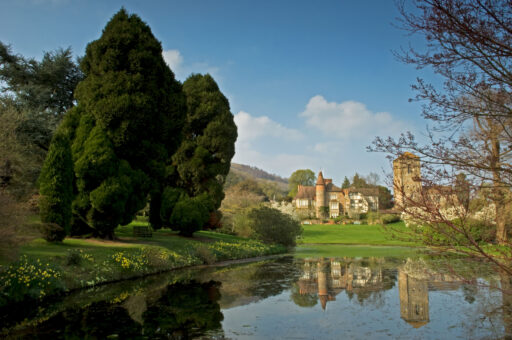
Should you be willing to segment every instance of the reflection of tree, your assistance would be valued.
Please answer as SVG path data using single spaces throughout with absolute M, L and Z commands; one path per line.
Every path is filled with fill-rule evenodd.
M 255 284 L 253 294 L 259 297 L 264 298 L 277 295 L 285 290 L 290 289 L 293 282 L 297 279 L 300 274 L 297 269 L 293 264 L 293 257 L 284 257 L 276 261 L 271 262 L 259 267 L 254 273 L 252 279 Z
M 462 287 L 462 291 L 464 296 L 464 300 L 470 304 L 471 304 L 476 300 L 475 296 L 478 290 L 476 285 L 465 285 Z
M 144 325 L 143 323 L 144 335 L 150 337 L 171 336 L 171 338 L 187 338 L 201 334 L 205 331 L 220 328 L 223 317 L 218 302 L 220 296 L 218 288 L 221 284 L 211 281 L 207 283 L 198 283 L 194 282 L 186 284 L 179 283 L 168 287 L 161 297 L 143 313 Z
M 51 338 L 76 339 L 90 338 L 95 339 L 103 339 L 114 335 L 120 339 L 161 338 L 183 339 L 202 335 L 205 331 L 219 329 L 223 318 L 218 301 L 220 297 L 219 288 L 220 284 L 213 281 L 203 283 L 193 282 L 187 283 L 178 283 L 159 290 L 149 292 L 144 295 L 133 295 L 123 303 L 114 303 L 107 301 L 93 303 L 82 308 L 69 308 L 42 322 L 36 327 L 23 330 L 23 336 L 29 338 L 45 338 L 51 334 Z
M 294 284 L 292 285 L 291 294 L 291 298 L 293 302 L 297 305 L 301 307 L 305 307 L 307 308 L 315 306 L 317 303 L 317 298 L 316 294 L 312 294 L 304 293 L 306 294 L 301 294 L 299 285 L 298 284 Z
M 133 338 L 141 335 L 141 325 L 132 320 L 124 308 L 118 305 L 113 305 L 107 302 L 98 302 L 81 309 L 68 309 L 58 314 L 54 317 L 43 323 L 39 327 L 30 330 L 33 334 L 23 334 L 28 338 L 32 337 L 45 338 L 51 335 L 51 338 L 74 339 L 94 338 L 103 339 L 115 334 L 120 338 Z
M 502 303 L 503 309 L 502 311 L 504 328 L 505 330 L 505 338 L 508 339 L 512 338 L 512 278 L 509 274 L 504 271 L 500 271 L 501 284 L 502 296 Z

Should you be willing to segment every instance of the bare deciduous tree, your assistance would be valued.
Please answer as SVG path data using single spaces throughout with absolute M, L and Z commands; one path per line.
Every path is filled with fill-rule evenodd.
M 377 137 L 369 150 L 387 152 L 392 159 L 409 150 L 419 156 L 422 162 L 421 189 L 417 194 L 406 197 L 402 207 L 413 219 L 420 220 L 433 231 L 430 235 L 424 230 L 410 229 L 414 237 L 420 236 L 426 244 L 441 245 L 493 261 L 504 270 L 511 274 L 509 243 L 507 235 L 510 231 L 510 215 L 512 175 L 511 153 L 512 149 L 512 0 L 415 0 L 397 2 L 401 17 L 401 27 L 412 34 L 418 34 L 426 40 L 424 48 L 411 47 L 397 52 L 396 56 L 405 63 L 412 64 L 420 68 L 430 68 L 444 80 L 442 86 L 435 86 L 420 78 L 412 87 L 416 92 L 415 100 L 423 102 L 422 113 L 423 117 L 434 124 L 427 132 L 428 143 L 419 143 L 411 133 L 403 133 L 399 139 Z M 495 230 L 493 241 L 503 246 L 504 251 L 491 253 L 482 245 L 482 240 L 475 237 L 471 221 L 477 212 L 474 204 L 468 204 L 484 193 L 488 196 L 487 208 L 492 207 Z M 464 187 L 457 183 L 457 174 L 465 174 Z M 468 202 L 461 202 L 463 197 L 467 197 Z

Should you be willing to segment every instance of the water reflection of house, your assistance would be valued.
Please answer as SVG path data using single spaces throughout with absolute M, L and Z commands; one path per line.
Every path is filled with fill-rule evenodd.
M 299 291 L 301 295 L 310 294 L 317 294 L 323 310 L 325 310 L 328 301 L 335 301 L 338 294 L 344 290 L 357 293 L 361 290 L 382 290 L 382 269 L 373 269 L 338 259 L 316 259 L 305 261 L 303 274 L 298 283 L 299 287 Z
M 428 272 L 424 263 L 420 260 L 416 260 L 408 259 L 403 266 L 399 268 L 398 277 L 398 283 L 400 303 L 400 310 L 401 318 L 414 327 L 417 328 L 424 326 L 429 322 L 429 291 L 444 290 L 455 290 L 459 288 L 462 283 L 461 280 L 451 275 L 439 273 Z

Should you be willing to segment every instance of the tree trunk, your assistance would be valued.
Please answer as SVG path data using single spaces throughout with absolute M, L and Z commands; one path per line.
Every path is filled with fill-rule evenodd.
M 506 245 L 508 237 L 507 236 L 507 215 L 508 211 L 506 202 L 505 201 L 505 197 L 502 197 L 500 201 L 496 200 L 495 202 L 496 206 L 496 240 L 498 244 L 502 245 Z
M 501 245 L 507 244 L 507 212 L 508 208 L 507 206 L 508 196 L 501 177 L 500 152 L 499 127 L 496 127 L 495 123 L 488 119 L 490 143 L 490 167 L 493 178 L 493 201 L 495 205 L 495 209 L 496 215 L 495 219 L 496 223 L 496 242 Z

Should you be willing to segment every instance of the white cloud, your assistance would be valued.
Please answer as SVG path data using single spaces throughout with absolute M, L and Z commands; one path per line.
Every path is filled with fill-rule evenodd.
M 241 111 L 233 117 L 238 129 L 238 137 L 235 147 L 236 152 L 232 162 L 234 162 L 256 166 L 273 173 L 276 173 L 282 176 L 288 176 L 297 169 L 312 163 L 311 158 L 301 153 L 294 153 L 293 146 L 297 144 L 295 142 L 303 140 L 304 136 L 300 131 L 290 128 L 284 126 L 266 116 L 255 116 L 243 111 Z
M 328 102 L 322 95 L 318 95 L 311 98 L 306 106 L 306 110 L 299 115 L 305 117 L 307 125 L 314 127 L 327 134 L 337 137 L 345 138 L 359 136 L 363 136 L 385 134 L 393 134 L 403 130 L 404 124 L 394 120 L 390 113 L 386 112 L 379 112 L 375 113 L 369 110 L 365 104 L 355 101 L 345 101 L 340 103 L 332 102 Z
M 272 137 L 288 141 L 295 141 L 300 140 L 304 137 L 301 132 L 297 130 L 285 127 L 266 116 L 262 116 L 256 117 L 244 111 L 241 111 L 233 117 L 238 129 L 238 140 L 241 142 L 248 142 L 261 137 Z
M 186 62 L 182 55 L 180 51 L 175 49 L 170 49 L 162 52 L 164 60 L 174 73 L 177 79 L 183 81 L 192 73 L 197 73 L 204 74 L 208 73 L 213 76 L 217 83 L 220 85 L 219 83 L 222 79 L 218 67 L 212 66 L 205 62 L 193 62 L 195 63 Z
M 176 73 L 180 72 L 183 61 L 183 58 L 179 50 L 166 50 L 162 52 L 162 53 L 164 60 L 171 69 L 172 71 Z

